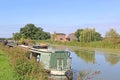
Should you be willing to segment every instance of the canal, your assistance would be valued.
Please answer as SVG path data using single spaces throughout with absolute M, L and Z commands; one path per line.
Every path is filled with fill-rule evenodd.
M 72 48 L 71 47 L 69 48 L 70 47 L 58 47 L 58 46 L 54 48 L 61 49 L 66 49 L 70 51 L 71 51 L 72 63 L 72 67 L 74 74 L 74 80 L 78 80 L 77 79 L 79 75 L 80 72 L 82 78 L 84 79 L 82 80 L 120 80 L 120 75 L 119 77 L 120 71 L 120 52 L 118 51 L 112 51 L 112 52 L 108 50 L 109 51 L 106 51 L 98 49 L 89 50 L 89 49 Z

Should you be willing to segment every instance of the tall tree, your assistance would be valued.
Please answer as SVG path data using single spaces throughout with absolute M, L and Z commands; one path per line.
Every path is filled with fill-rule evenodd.
M 120 43 L 120 36 L 116 31 L 116 29 L 115 31 L 112 27 L 107 33 L 106 31 L 105 38 L 104 40 L 111 43 L 116 44 Z
M 41 28 L 37 28 L 34 24 L 28 24 L 26 25 L 22 28 L 20 30 L 20 34 L 25 38 L 34 39 L 34 35 L 36 34 L 36 32 L 40 31 L 38 32 L 42 32 L 42 29 Z
M 108 38 L 118 38 L 119 36 L 119 35 L 116 31 L 116 29 L 115 31 L 112 27 L 107 33 L 106 31 L 105 37 Z
M 77 35 L 75 36 L 78 37 L 79 41 L 82 42 L 88 42 L 97 41 L 101 40 L 102 37 L 101 36 L 98 32 L 95 31 L 95 29 L 91 29 L 87 28 L 86 29 L 82 29 L 82 31 L 78 30 L 76 32 Z
M 21 36 L 21 34 L 19 33 L 13 33 L 13 39 L 16 40 L 20 40 Z
M 22 28 L 21 28 L 19 33 L 21 35 L 20 38 L 22 37 L 26 39 L 31 39 L 34 40 L 32 39 L 37 40 L 43 40 L 51 38 L 50 37 L 50 33 L 46 32 L 45 33 L 41 27 L 37 27 L 33 24 L 28 24 L 26 25 Z M 15 33 L 17 34 L 12 36 L 14 37 L 19 34 L 17 33 Z
M 82 29 L 78 29 L 75 33 L 75 35 L 77 39 L 78 43 L 80 41 L 79 36 L 80 38 L 81 32 L 84 30 Z
M 102 38 L 100 33 L 96 32 L 95 32 L 94 36 L 94 40 L 92 41 L 100 41 Z

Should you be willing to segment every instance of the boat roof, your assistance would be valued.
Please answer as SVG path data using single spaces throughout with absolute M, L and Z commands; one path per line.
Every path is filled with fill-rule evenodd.
M 59 50 L 47 49 L 39 49 L 33 48 L 29 48 L 29 51 L 37 53 L 45 52 L 46 53 L 64 53 L 69 51 Z
M 54 53 L 55 51 L 54 50 L 44 49 L 39 49 L 33 48 L 29 48 L 30 51 L 38 53 L 43 52 L 50 53 Z

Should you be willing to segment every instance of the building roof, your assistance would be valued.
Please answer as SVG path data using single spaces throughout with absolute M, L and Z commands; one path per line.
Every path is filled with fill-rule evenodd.
M 67 34 L 61 33 L 56 33 L 56 35 L 65 35 Z
M 75 33 L 72 33 L 68 35 L 67 38 L 75 38 Z

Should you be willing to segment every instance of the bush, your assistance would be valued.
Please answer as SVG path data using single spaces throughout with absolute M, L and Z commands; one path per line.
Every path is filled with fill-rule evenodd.
M 39 64 L 34 60 L 29 60 L 26 56 L 26 54 L 29 52 L 27 50 L 23 50 L 23 49 L 17 47 L 15 48 L 11 48 L 5 47 L 1 45 L 0 44 L 0 49 L 5 52 L 8 57 L 11 63 L 12 68 L 13 66 L 14 72 L 18 75 L 16 75 L 18 78 L 18 80 L 47 80 L 45 72 L 43 69 L 42 65 L 39 63 Z

